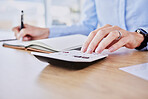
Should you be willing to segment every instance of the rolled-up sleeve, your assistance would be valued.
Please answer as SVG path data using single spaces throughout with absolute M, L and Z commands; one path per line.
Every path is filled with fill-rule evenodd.
M 50 32 L 49 38 L 50 37 L 55 37 L 67 35 L 78 34 L 88 35 L 89 33 L 97 28 L 98 22 L 96 10 L 95 0 L 85 0 L 85 2 L 83 6 L 82 16 L 82 20 L 77 24 L 75 24 L 71 26 L 53 26 L 49 28 Z

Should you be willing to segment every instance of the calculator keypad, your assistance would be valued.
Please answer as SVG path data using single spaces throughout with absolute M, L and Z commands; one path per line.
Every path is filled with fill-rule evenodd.
M 104 58 L 108 56 L 107 54 L 101 54 L 93 53 L 91 54 L 83 53 L 80 51 L 74 50 L 70 50 L 72 51 L 67 51 L 52 53 L 48 54 L 42 53 L 38 54 L 40 53 L 34 53 L 32 54 L 37 55 L 51 58 L 65 61 L 76 62 L 92 62 L 96 60 L 98 60 Z

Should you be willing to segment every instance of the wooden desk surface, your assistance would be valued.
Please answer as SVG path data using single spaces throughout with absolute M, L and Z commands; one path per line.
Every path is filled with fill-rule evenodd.
M 131 50 L 123 48 L 116 52 L 111 54 L 108 58 L 97 63 L 82 70 L 74 71 L 76 70 L 68 70 L 60 68 L 43 63 L 38 60 L 33 56 L 26 52 L 2 47 L 0 42 L 0 99 L 148 99 L 148 81 L 142 79 L 119 70 L 120 67 L 124 67 L 148 62 L 148 52 L 142 52 L 134 50 Z

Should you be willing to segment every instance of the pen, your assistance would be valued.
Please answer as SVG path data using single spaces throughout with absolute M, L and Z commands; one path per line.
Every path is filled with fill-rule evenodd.
M 23 23 L 24 19 L 24 11 L 22 9 L 21 14 L 21 25 L 20 30 L 24 28 L 24 21 Z
M 20 30 L 24 28 L 25 28 L 24 23 L 24 11 L 22 9 L 21 14 L 21 23 Z M 24 37 L 31 38 L 31 36 L 29 35 L 27 35 Z M 19 39 L 22 41 L 23 38 Z
M 22 9 L 21 14 L 21 23 L 20 30 L 24 28 L 24 11 Z M 22 37 L 20 40 L 22 41 Z

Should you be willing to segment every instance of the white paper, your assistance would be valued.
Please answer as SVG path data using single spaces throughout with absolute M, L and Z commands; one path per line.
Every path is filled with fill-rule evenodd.
M 78 34 L 76 35 L 72 35 L 60 37 L 47 39 L 43 40 L 39 40 L 39 42 L 41 42 L 45 44 L 50 46 L 52 49 L 57 49 L 55 50 L 62 51 L 72 49 L 74 49 L 82 46 L 84 42 L 87 38 L 87 36 L 82 35 Z
M 140 64 L 132 66 L 120 68 L 119 69 L 134 75 L 146 80 L 148 80 L 148 63 L 143 63 L 145 64 Z
M 87 36 L 78 34 L 76 35 L 72 35 L 60 37 L 45 39 L 30 41 L 26 42 L 16 41 L 7 42 L 7 44 L 16 45 L 22 45 L 27 46 L 31 44 L 34 44 L 46 47 L 47 48 L 52 49 L 57 51 L 61 51 L 73 49 L 81 47 L 87 38 Z
M 0 40 L 15 39 L 14 33 L 13 32 L 1 31 L 0 32 Z

